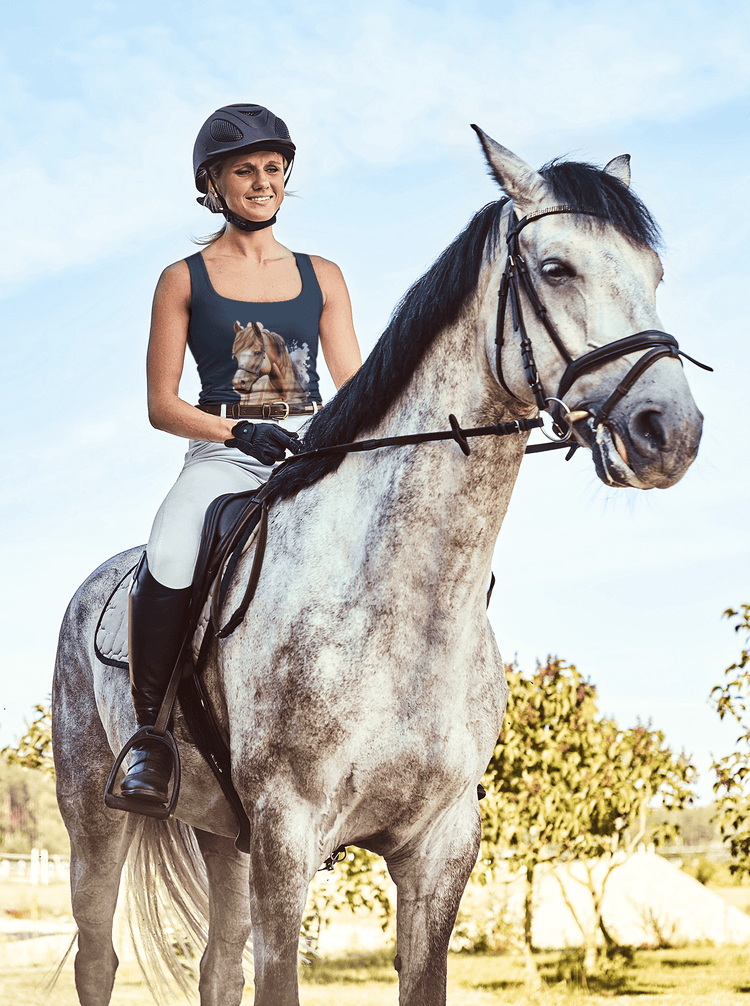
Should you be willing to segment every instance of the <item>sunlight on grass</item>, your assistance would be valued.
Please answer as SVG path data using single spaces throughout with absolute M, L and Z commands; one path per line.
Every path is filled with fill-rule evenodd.
M 524 988 L 524 963 L 519 956 L 451 955 L 449 961 L 448 1006 L 600 1006 L 620 997 L 624 1002 L 636 997 L 639 1006 L 746 1006 L 750 1003 L 750 948 L 715 948 L 700 946 L 668 950 L 636 952 L 631 966 L 625 969 L 623 980 L 613 988 L 597 987 L 592 981 L 588 991 L 558 978 L 565 959 L 560 953 L 541 953 L 534 956 L 546 985 L 540 993 L 529 995 Z M 393 968 L 393 949 L 316 961 L 313 967 L 301 969 L 300 1003 L 304 1006 L 398 1006 L 397 976 Z M 0 1001 L 18 1006 L 79 1006 L 74 987 L 72 961 L 68 962 L 56 987 L 49 993 L 44 987 L 52 968 L 43 966 L 4 968 L 0 978 Z M 113 1006 L 144 1006 L 152 1001 L 136 966 L 130 962 L 119 969 L 112 1002 Z M 254 991 L 248 986 L 242 1003 L 252 1004 Z M 184 998 L 176 994 L 167 1002 L 186 1003 Z

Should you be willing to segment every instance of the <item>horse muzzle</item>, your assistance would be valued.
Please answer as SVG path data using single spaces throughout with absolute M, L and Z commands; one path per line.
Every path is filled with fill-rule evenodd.
M 578 439 L 591 449 L 597 475 L 607 485 L 645 489 L 670 487 L 681 479 L 697 455 L 702 432 L 703 416 L 690 400 L 656 402 L 651 394 L 635 395 L 632 391 L 625 406 L 614 410 L 604 423 L 597 422 L 597 409 L 595 403 L 582 403 L 576 408 L 589 413 L 587 418 L 573 425 Z

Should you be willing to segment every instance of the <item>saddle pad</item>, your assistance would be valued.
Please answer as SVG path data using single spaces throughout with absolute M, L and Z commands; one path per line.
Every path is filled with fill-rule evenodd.
M 128 670 L 128 601 L 135 565 L 124 576 L 114 589 L 103 609 L 96 628 L 94 645 L 97 658 L 104 664 Z M 206 630 L 210 609 L 211 594 L 209 596 L 200 617 L 193 639 L 193 659 L 196 659 Z
M 96 628 L 94 645 L 97 658 L 106 664 L 128 670 L 128 599 L 135 566 L 127 572 L 114 589 L 103 609 Z

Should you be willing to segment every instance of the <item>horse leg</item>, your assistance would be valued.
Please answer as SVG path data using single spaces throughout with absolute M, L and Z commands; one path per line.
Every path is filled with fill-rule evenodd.
M 241 1003 L 244 985 L 243 954 L 251 928 L 249 888 L 249 875 L 250 865 L 248 857 L 237 850 L 232 839 L 193 829 L 205 862 L 209 883 L 209 939 L 200 964 L 200 1006 L 236 1006 Z
M 395 966 L 399 974 L 399 1006 L 444 1006 L 446 999 L 447 961 L 448 946 L 462 895 L 476 861 L 481 837 L 480 817 L 475 802 L 469 807 L 463 802 L 457 810 L 419 836 L 418 841 L 386 859 L 389 870 L 397 886 L 397 951 Z
M 309 817 L 295 808 L 280 809 L 276 806 L 253 816 L 252 880 L 250 889 L 255 980 L 254 1006 L 299 1006 L 298 979 L 298 959 L 300 932 L 309 883 L 321 861 Z
M 55 756 L 58 800 L 71 843 L 71 890 L 73 915 L 78 927 L 78 949 L 75 960 L 76 988 L 81 1006 L 106 1006 L 110 1002 L 118 961 L 112 941 L 112 930 L 122 868 L 139 821 L 137 816 L 107 809 L 102 797 L 113 755 L 97 716 L 75 718 L 66 716 L 66 699 L 74 701 L 82 712 L 89 701 L 93 706 L 93 697 L 81 694 L 62 695 L 59 689 L 53 695 Z

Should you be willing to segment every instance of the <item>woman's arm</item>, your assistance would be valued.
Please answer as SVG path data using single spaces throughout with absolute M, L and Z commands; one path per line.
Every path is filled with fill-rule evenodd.
M 183 368 L 190 315 L 191 286 L 188 266 L 184 260 L 167 267 L 159 279 L 154 297 L 147 360 L 148 408 L 150 422 L 156 428 L 185 438 L 223 443 L 231 437 L 231 430 L 237 421 L 206 414 L 178 397 L 179 383 Z
M 310 256 L 322 292 L 324 304 L 319 325 L 320 343 L 328 369 L 338 390 L 361 366 L 361 355 L 353 324 L 351 305 L 347 287 L 339 267 L 329 261 L 318 256 Z

